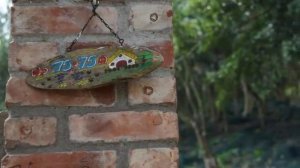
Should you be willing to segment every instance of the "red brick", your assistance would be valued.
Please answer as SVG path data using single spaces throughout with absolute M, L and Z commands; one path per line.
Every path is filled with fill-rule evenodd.
M 173 139 L 178 140 L 178 133 L 177 114 L 172 112 L 163 113 L 159 111 L 155 111 L 137 112 L 128 111 L 126 112 L 100 113 L 92 113 L 81 116 L 79 115 L 73 115 L 69 117 L 69 121 L 70 139 L 77 142 L 94 142 L 98 141 L 111 142 L 115 142 L 123 140 L 129 141 L 148 140 Z
M 170 76 L 168 77 L 163 77 L 143 78 L 134 80 L 130 80 L 128 84 L 128 96 L 129 102 L 131 105 L 142 104 L 176 104 L 176 81 L 174 77 Z
M 58 44 L 56 43 L 44 42 L 37 42 L 17 43 L 15 42 L 10 44 L 9 51 L 9 68 L 14 71 L 21 70 L 27 71 L 35 67 L 39 64 L 45 61 L 58 55 L 59 51 L 58 50 Z
M 40 6 L 16 6 L 12 8 L 12 34 L 16 35 L 29 34 L 71 34 L 78 33 L 87 21 L 91 14 L 91 8 L 88 6 L 82 6 L 67 6 L 63 7 L 55 6 L 50 6 L 46 7 Z M 107 22 L 115 31 L 117 31 L 118 13 L 115 7 L 98 7 L 97 11 Z M 90 24 L 85 31 L 85 33 L 93 34 L 98 33 L 108 33 L 110 32 L 97 18 L 93 18 Z
M 131 24 L 135 30 L 161 30 L 172 27 L 172 15 L 169 14 L 172 10 L 172 6 L 168 4 L 160 5 L 162 4 L 147 4 L 143 3 L 141 4 L 136 4 L 131 6 L 130 18 L 129 19 L 131 23 Z M 157 16 L 157 20 L 155 21 L 151 21 L 150 17 L 156 14 Z
M 132 168 L 178 168 L 178 164 L 179 158 L 178 149 L 176 148 L 172 149 L 168 148 L 151 148 L 147 149 L 135 149 L 129 152 L 129 167 Z
M 171 41 L 165 41 L 165 42 L 154 44 L 148 44 L 149 48 L 154 50 L 162 54 L 164 58 L 164 62 L 161 67 L 168 68 L 174 68 L 174 53 L 173 46 Z
M 2 164 L 1 168 L 116 168 L 116 151 L 103 151 L 101 152 L 70 152 L 58 153 L 36 154 L 12 155 L 5 156 L 2 160 Z
M 58 2 L 58 0 L 13 0 L 14 5 L 15 4 L 24 3 L 31 3 L 29 4 L 34 3 L 42 3 L 49 2 L 47 3 L 54 2 L 52 3 L 57 2 Z M 124 0 L 101 0 L 104 2 L 124 2 Z M 76 0 L 76 3 L 83 2 L 90 2 L 90 0 Z
M 20 78 L 15 77 L 11 77 L 7 83 L 6 98 L 6 103 L 8 107 L 14 104 L 18 104 L 22 106 L 36 106 L 40 105 L 51 106 L 112 106 L 115 100 L 115 89 L 114 85 L 110 85 L 93 89 L 85 90 L 43 90 L 34 88 L 26 84 L 25 80 Z
M 14 4 L 23 3 L 27 3 L 25 2 L 30 3 L 38 3 L 53 2 L 57 2 L 57 0 L 14 0 L 12 1 Z
M 45 146 L 50 145 L 55 143 L 56 139 L 56 134 L 57 122 L 56 118 L 52 117 L 42 118 L 44 117 L 38 117 L 28 118 L 22 117 L 24 118 L 10 118 L 5 122 L 4 129 L 4 134 L 6 142 L 6 147 L 9 148 L 13 148 L 15 145 L 20 144 L 27 144 L 35 146 Z
M 78 42 L 73 46 L 72 51 L 79 49 L 92 48 L 97 48 L 101 47 L 114 46 L 119 45 L 114 42 Z M 69 43 L 68 45 L 70 45 Z

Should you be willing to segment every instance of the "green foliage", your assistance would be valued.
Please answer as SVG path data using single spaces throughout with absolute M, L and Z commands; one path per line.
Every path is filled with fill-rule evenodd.
M 8 73 L 7 68 L 8 70 L 7 61 L 7 44 L 6 40 L 2 37 L 0 40 L 0 110 L 3 110 L 4 108 L 5 89 L 5 85 L 8 78 Z
M 246 103 L 244 86 L 255 100 L 255 111 L 261 111 L 256 109 L 264 109 L 267 101 L 287 100 L 300 97 L 300 21 L 300 0 L 294 0 L 205 0 L 174 0 L 174 38 L 176 61 L 176 74 L 178 83 L 179 115 L 182 121 L 189 124 L 190 120 L 196 121 L 203 132 L 211 130 L 205 129 L 212 125 L 216 127 L 220 125 L 226 130 L 229 114 L 232 118 L 240 117 L 242 113 L 242 106 Z M 236 150 L 222 152 L 217 159 L 221 167 L 228 166 L 227 161 L 236 156 Z M 258 148 L 250 152 L 255 157 L 261 158 L 262 150 Z M 233 110 L 235 100 L 240 106 Z
M 4 33 L 4 26 L 7 22 L 7 15 L 0 14 L 0 21 L 1 19 L 0 28 L 1 28 L 0 33 L 0 111 L 5 109 L 4 103 L 5 95 L 5 90 L 6 82 L 8 78 L 8 71 L 7 54 L 8 42 L 7 35 L 8 34 Z
M 224 1 L 214 0 L 191 0 L 187 1 L 175 0 L 175 23 L 174 40 L 177 59 L 177 75 L 180 80 L 179 93 L 188 98 L 186 102 L 192 108 L 193 104 L 200 104 L 198 97 L 202 97 L 202 111 L 209 111 L 209 107 L 205 107 L 205 95 L 203 88 L 211 87 L 217 95 L 213 99 L 215 105 L 218 110 L 222 110 L 233 99 L 235 91 L 241 91 L 240 81 L 244 80 L 252 91 L 260 100 L 264 101 L 273 96 L 278 89 L 282 89 L 289 86 L 299 94 L 299 75 L 300 39 L 300 26 L 299 22 L 300 14 L 300 1 L 296 0 L 277 1 L 269 0 L 264 1 L 252 0 L 228 0 Z M 196 91 L 192 86 L 196 86 Z

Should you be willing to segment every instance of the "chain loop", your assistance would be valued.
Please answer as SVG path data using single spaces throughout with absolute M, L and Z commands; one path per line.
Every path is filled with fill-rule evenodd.
M 75 38 L 67 49 L 68 52 L 72 50 L 72 48 L 78 41 L 84 31 L 92 19 L 92 18 L 96 16 L 105 26 L 110 32 L 112 34 L 117 38 L 120 45 L 123 46 L 124 43 L 124 39 L 120 38 L 119 36 L 109 25 L 96 11 L 100 4 L 100 0 L 92 0 L 90 1 L 93 9 L 92 8 L 92 13 L 93 13 L 88 20 L 81 30 L 78 34 L 76 38 Z
M 95 6 L 99 6 L 100 4 L 100 0 L 91 0 L 92 5 Z
M 91 4 L 93 9 L 92 11 L 95 16 L 96 10 L 98 8 L 100 4 L 100 0 L 91 0 Z

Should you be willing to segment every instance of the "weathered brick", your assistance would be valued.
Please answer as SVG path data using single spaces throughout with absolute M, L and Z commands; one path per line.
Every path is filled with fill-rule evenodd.
M 6 147 L 8 148 L 12 148 L 19 144 L 27 144 L 35 146 L 44 146 L 54 144 L 56 140 L 56 134 L 57 122 L 56 118 L 52 117 L 42 118 L 44 117 L 35 117 L 29 118 L 23 117 L 21 118 L 10 118 L 5 122 L 4 129 L 4 134 L 6 142 Z
M 22 106 L 82 106 L 112 106 L 115 101 L 115 89 L 114 85 L 110 85 L 93 89 L 83 90 L 59 90 L 61 91 L 53 90 L 46 90 L 36 89 L 26 84 L 25 80 L 20 78 L 15 77 L 11 77 L 7 84 L 6 100 L 6 104 L 9 108 L 9 106 L 14 104 L 18 104 Z
M 172 149 L 168 148 L 151 148 L 147 149 L 135 149 L 129 152 L 129 167 L 132 168 L 178 168 L 178 164 L 179 158 L 178 149 L 176 148 Z
M 174 77 L 172 76 L 168 76 L 170 77 L 163 77 L 143 78 L 134 80 L 130 80 L 128 84 L 128 96 L 129 102 L 131 105 L 142 104 L 176 104 L 176 81 Z
M 14 4 L 23 3 L 39 3 L 52 2 L 56 2 L 59 0 L 14 0 L 12 1 Z
M 14 5 L 15 4 L 24 3 L 42 3 L 49 2 L 47 3 L 56 2 L 60 1 L 58 0 L 13 0 Z M 66 2 L 68 1 L 72 3 L 77 2 L 75 3 L 86 2 L 90 2 L 90 0 L 67 0 Z M 124 2 L 124 0 L 101 0 L 104 2 Z
M 2 160 L 2 164 L 1 168 L 58 168 L 112 168 L 116 168 L 116 151 L 103 151 L 101 152 L 69 152 L 59 153 L 35 154 L 13 155 L 9 155 L 5 156 Z
M 16 6 L 12 8 L 12 35 L 33 34 L 71 34 L 78 33 L 91 15 L 91 8 L 88 6 L 66 6 L 62 7 L 56 6 Z M 97 11 L 107 22 L 115 31 L 117 31 L 118 13 L 115 7 L 98 7 Z M 96 18 L 93 18 L 90 23 L 88 27 L 86 28 L 85 33 L 93 34 L 98 33 L 107 33 L 111 32 Z
M 164 59 L 164 61 L 161 67 L 168 68 L 174 68 L 174 53 L 173 46 L 171 41 L 163 41 L 165 42 L 155 43 L 154 44 L 152 43 L 146 45 L 150 47 L 149 48 L 154 50 L 157 51 L 163 55 Z
M 115 46 L 119 45 L 114 42 L 110 42 L 108 41 L 106 42 L 77 42 L 73 47 L 71 51 L 73 51 L 79 49 L 94 48 L 104 47 L 111 46 Z M 68 44 L 68 45 L 69 46 L 71 43 Z
M 57 43 L 45 42 L 32 42 L 20 43 L 14 42 L 10 44 L 9 49 L 9 59 L 8 57 L 9 63 L 9 69 L 13 71 L 22 70 L 27 71 L 33 68 L 37 65 L 45 61 L 58 55 L 58 45 Z
M 131 23 L 131 24 L 135 30 L 161 30 L 172 27 L 172 6 L 167 4 L 162 5 L 160 4 L 147 4 L 143 3 L 141 4 L 135 4 L 131 6 L 130 18 L 129 19 Z
M 12 36 L 16 36 L 16 42 L 12 43 L 10 47 L 9 67 L 11 71 L 27 71 L 39 64 L 59 54 L 63 43 L 68 46 L 64 41 L 57 42 L 54 36 L 70 36 L 78 33 L 91 14 L 91 6 L 88 0 L 16 0 L 12 12 Z M 91 142 L 115 144 L 113 142 L 128 141 L 132 142 L 141 141 L 178 141 L 178 121 L 176 112 L 164 112 L 156 110 L 140 112 L 128 111 L 100 113 L 92 110 L 90 114 L 78 114 L 74 111 L 67 121 L 62 120 L 59 124 L 68 124 L 69 131 L 66 136 L 71 140 L 76 149 L 76 143 L 90 143 L 82 146 L 91 147 Z M 17 118 L 8 118 L 5 129 L 9 134 L 6 139 L 7 147 L 20 146 L 27 147 L 14 152 L 27 153 L 20 155 L 7 155 L 2 162 L 2 168 L 34 167 L 56 168 L 91 167 L 112 168 L 116 167 L 117 157 L 116 151 L 90 152 L 82 152 L 41 153 L 29 154 L 27 148 L 35 147 L 39 151 L 43 150 L 39 146 L 51 145 L 46 150 L 54 151 L 65 143 L 55 143 L 56 139 L 46 138 L 52 132 L 47 130 L 47 124 L 41 120 L 53 117 L 39 117 L 35 116 L 28 118 L 21 115 Z M 114 85 L 87 90 L 70 90 L 64 91 L 35 89 L 26 84 L 21 72 L 13 73 L 7 85 L 6 100 L 7 106 L 46 106 L 55 107 L 59 106 L 112 107 L 116 100 L 116 90 Z M 119 25 L 125 25 L 119 21 L 119 16 L 129 18 L 129 31 L 158 31 L 162 30 L 169 31 L 172 27 L 172 13 L 171 0 L 129 1 L 131 0 L 100 0 L 105 3 L 100 5 L 98 11 L 113 29 L 117 31 Z M 169 38 L 161 37 L 167 41 L 153 41 L 148 43 L 140 41 L 147 47 L 160 52 L 164 57 L 164 62 L 159 71 L 147 77 L 130 81 L 128 85 L 129 92 L 128 99 L 129 105 L 146 104 L 161 104 L 176 105 L 176 99 L 175 80 L 173 76 L 165 77 L 167 68 L 174 68 L 174 56 L 172 43 Z M 151 148 L 149 149 L 139 149 L 131 150 L 126 157 L 118 159 L 118 167 L 123 167 L 122 162 L 126 159 L 126 167 L 161 168 L 172 168 L 177 167 L 178 150 L 171 148 Z M 96 47 L 115 44 L 117 41 L 93 42 L 91 41 L 103 41 L 108 37 L 98 40 L 87 35 L 83 40 L 75 45 L 73 49 Z M 93 19 L 83 34 L 108 34 L 109 30 L 97 19 Z M 130 15 L 122 16 L 125 9 L 130 11 Z M 135 35 L 146 35 L 150 32 L 141 32 Z M 128 36 L 125 29 L 122 36 Z M 37 40 L 43 42 L 25 42 Z M 114 149 L 118 146 L 109 146 Z M 55 132 L 57 128 L 55 119 Z M 124 103 L 128 100 L 120 100 Z M 55 146 L 55 149 L 50 148 Z
M 123 140 L 129 141 L 148 140 L 156 140 L 171 139 L 178 140 L 178 133 L 177 114 L 172 112 L 163 113 L 159 111 L 133 112 L 128 111 L 126 112 L 102 113 L 92 113 L 81 116 L 79 115 L 70 115 L 69 120 L 70 140 L 78 142 L 94 142 L 98 141 L 111 142 L 115 142 Z

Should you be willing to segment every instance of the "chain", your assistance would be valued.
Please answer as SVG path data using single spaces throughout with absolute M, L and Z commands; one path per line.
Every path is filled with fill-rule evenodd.
M 72 48 L 77 42 L 81 36 L 83 32 L 86 28 L 91 20 L 94 16 L 93 14 L 88 20 L 84 26 L 78 34 L 76 38 L 73 40 L 71 44 L 67 49 L 68 52 L 72 50 Z
M 114 38 L 117 38 L 121 46 L 123 46 L 124 40 L 125 39 L 120 38 L 118 34 L 109 26 L 101 16 L 97 13 L 96 14 L 96 15 L 100 20 L 106 27 L 107 28 L 110 30 L 111 34 L 112 34 L 116 37 Z
M 78 41 L 84 31 L 92 19 L 92 18 L 96 16 L 105 26 L 110 32 L 112 34 L 117 38 L 120 45 L 123 46 L 124 42 L 124 39 L 120 38 L 119 36 L 109 25 L 96 11 L 100 4 L 100 0 L 91 0 L 91 4 L 93 8 L 92 13 L 93 13 L 88 20 L 81 30 L 78 34 L 76 38 L 75 38 L 67 49 L 68 52 L 72 50 L 72 48 Z

